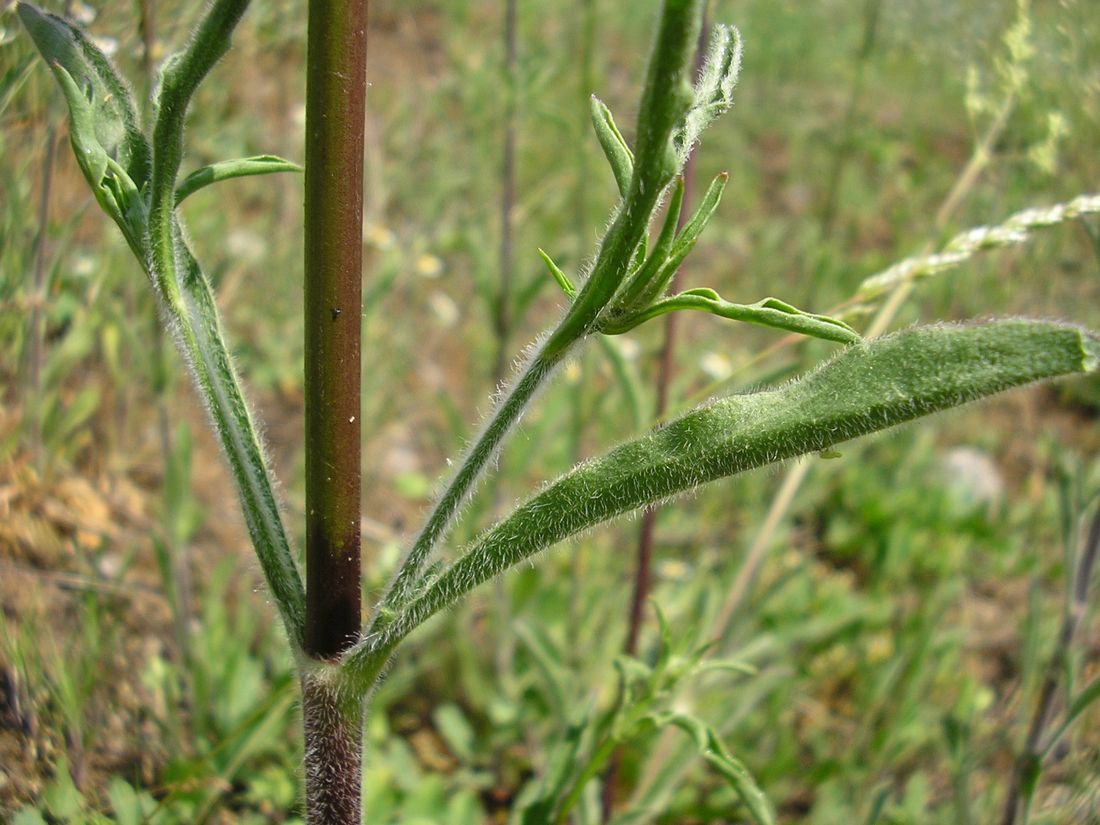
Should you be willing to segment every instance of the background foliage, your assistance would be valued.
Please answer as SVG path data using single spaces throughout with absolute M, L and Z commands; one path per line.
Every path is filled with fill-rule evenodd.
M 97 213 L 66 147 L 63 105 L 10 10 L 0 11 L 0 376 L 0 813 L 20 821 L 292 821 L 300 798 L 293 685 L 224 470 L 172 352 L 157 335 L 151 296 L 122 242 Z M 819 461 L 769 542 L 758 576 L 738 578 L 782 473 L 762 472 L 719 485 L 661 514 L 655 600 L 674 629 L 670 649 L 687 659 L 705 643 L 729 593 L 744 588 L 719 651 L 752 668 L 689 675 L 663 686 L 656 705 L 705 718 L 770 793 L 783 821 L 984 822 L 994 818 L 1054 645 L 1078 522 L 1098 484 L 1095 380 L 1018 393 L 844 449 L 838 461 Z M 714 2 L 713 18 L 738 24 L 747 44 L 736 108 L 708 137 L 699 179 L 729 170 L 727 194 L 690 265 L 686 279 L 746 303 L 771 293 L 820 312 L 849 299 L 865 277 L 960 230 L 1096 189 L 1100 123 L 1100 25 L 1086 0 L 1035 4 L 1022 31 L 1017 3 L 908 4 L 894 0 L 790 4 Z M 376 596 L 404 536 L 492 392 L 502 122 L 505 112 L 501 3 L 373 2 L 370 35 L 364 403 L 364 530 L 368 591 Z M 419 632 L 374 701 L 364 790 L 369 822 L 506 822 L 620 689 L 612 659 L 622 647 L 635 525 L 621 522 L 560 550 Z M 513 345 L 528 341 L 561 306 L 535 248 L 574 271 L 615 191 L 588 126 L 588 93 L 596 91 L 630 124 L 652 15 L 592 1 L 566 7 L 521 3 L 516 101 L 518 139 Z M 194 194 L 184 207 L 193 241 L 209 263 L 237 356 L 281 476 L 292 529 L 301 530 L 300 179 L 244 179 Z M 570 365 L 503 458 L 501 481 L 472 504 L 469 531 L 535 483 L 650 423 L 659 325 L 649 325 Z M 265 3 L 249 11 L 229 56 L 196 102 L 187 166 L 266 152 L 301 160 L 304 18 L 292 3 Z M 920 285 L 895 322 L 1018 313 L 1100 325 L 1096 220 L 1066 224 Z M 772 349 L 778 334 L 695 316 L 682 325 L 672 408 L 686 409 L 707 390 L 737 391 L 799 371 L 830 348 L 819 341 Z M 638 727 L 623 767 L 622 793 L 674 823 L 736 821 L 736 798 L 682 739 Z M 1040 783 L 1034 821 L 1078 823 L 1099 812 L 1097 710 L 1091 709 L 1054 754 Z M 130 77 L 143 77 L 143 35 L 130 4 L 73 4 Z M 1009 96 L 1012 103 L 984 168 L 944 227 L 933 219 Z M 1083 685 L 1100 669 L 1096 610 L 1088 612 L 1068 670 Z M 156 2 L 152 45 L 180 41 L 194 12 L 189 3 Z M 659 625 L 649 613 L 641 658 L 655 662 Z M 596 789 L 587 787 L 577 815 L 591 819 Z

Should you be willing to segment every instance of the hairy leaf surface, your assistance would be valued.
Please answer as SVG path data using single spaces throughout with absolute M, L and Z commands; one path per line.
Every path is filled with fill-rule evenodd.
M 694 411 L 660 429 L 583 464 L 542 490 L 484 535 L 413 603 L 381 638 L 367 641 L 377 650 L 389 648 L 421 622 L 484 581 L 545 548 L 618 515 L 676 495 L 713 480 L 814 451 L 1023 384 L 1062 375 L 1095 371 L 1100 355 L 1098 338 L 1075 326 L 1043 321 L 1004 320 L 980 324 L 916 327 L 874 341 L 855 344 L 804 377 L 776 389 L 721 399 Z

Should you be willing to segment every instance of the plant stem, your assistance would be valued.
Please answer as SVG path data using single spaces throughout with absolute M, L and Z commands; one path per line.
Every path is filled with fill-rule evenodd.
M 335 659 L 355 641 L 360 627 L 360 354 L 362 250 L 362 189 L 365 104 L 366 0 L 310 0 L 308 25 L 305 175 L 305 305 L 306 597 L 305 652 L 317 659 Z
M 308 665 L 302 675 L 302 708 L 305 737 L 305 765 L 307 822 L 311 825 L 359 825 L 361 818 L 362 731 L 363 698 L 355 692 L 348 690 L 339 677 L 328 665 L 313 671 Z
M 701 21 L 702 0 L 668 0 L 663 7 L 656 43 L 651 57 L 638 118 L 634 172 L 628 191 L 605 236 L 588 279 L 561 321 L 548 335 L 507 392 L 433 508 L 402 562 L 368 629 L 364 647 L 357 654 L 354 669 L 368 671 L 376 665 L 370 647 L 374 638 L 392 620 L 394 609 L 409 601 L 428 557 L 447 532 L 457 512 L 540 386 L 578 342 L 594 330 L 599 315 L 626 277 L 634 252 L 648 227 L 653 212 L 665 189 L 679 171 L 672 148 L 672 132 L 690 104 L 691 88 L 687 77 Z
M 314 659 L 334 661 L 356 641 L 360 628 L 361 363 L 363 158 L 366 84 L 367 0 L 310 0 L 308 14 L 305 174 L 305 259 L 304 304 L 305 324 L 306 578 L 305 653 Z M 353 825 L 361 820 L 362 694 L 347 690 L 336 668 L 306 666 L 302 675 L 307 821 L 313 825 Z
M 652 505 L 644 509 L 639 530 L 635 560 L 632 595 L 628 615 L 628 630 L 623 652 L 629 656 L 636 656 L 644 613 L 645 604 L 650 592 L 652 559 L 657 516 L 661 505 Z M 655 419 L 660 420 L 668 409 L 669 391 L 674 365 L 674 353 L 679 313 L 668 313 L 664 323 L 664 336 L 658 362 L 656 385 Z M 623 750 L 617 747 L 611 758 L 602 789 L 602 822 L 610 822 L 618 789 Z M 694 192 L 697 152 L 693 149 L 683 171 L 684 187 L 682 203 L 683 207 L 677 220 L 677 235 L 690 219 Z M 702 67 L 706 49 L 707 14 L 704 6 L 704 16 L 696 52 L 695 65 L 697 73 Z M 684 269 L 678 268 L 668 287 L 671 294 L 677 293 Z
M 272 488 L 269 471 L 235 370 L 227 352 L 210 284 L 186 242 L 175 209 L 176 182 L 183 155 L 183 130 L 188 104 L 200 82 L 230 47 L 232 32 L 248 6 L 248 0 L 215 0 L 204 13 L 187 48 L 165 64 L 162 75 L 154 134 L 147 237 L 140 244 L 152 283 L 171 321 L 179 349 L 187 361 L 233 473 L 249 533 L 293 648 L 302 648 L 305 596 Z

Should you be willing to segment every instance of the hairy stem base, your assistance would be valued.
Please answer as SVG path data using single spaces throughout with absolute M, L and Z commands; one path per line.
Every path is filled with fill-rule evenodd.
M 341 685 L 307 672 L 302 675 L 302 704 L 305 741 L 306 817 L 308 825 L 359 825 L 361 818 L 362 730 L 363 702 L 350 691 L 340 689 Z

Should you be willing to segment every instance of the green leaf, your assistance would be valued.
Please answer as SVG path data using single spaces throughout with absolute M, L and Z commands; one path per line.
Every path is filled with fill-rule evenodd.
M 673 137 L 682 162 L 686 162 L 691 149 L 707 126 L 733 105 L 733 90 L 739 77 L 742 53 L 742 43 L 740 33 L 734 26 L 719 25 L 714 27 L 700 76 L 694 88 L 694 101 L 685 116 L 682 124 Z
M 101 393 L 95 385 L 84 387 L 69 403 L 52 408 L 43 425 L 43 437 L 51 444 L 60 446 L 75 435 L 98 410 L 101 400 Z
M 177 205 L 193 193 L 213 183 L 235 178 L 284 172 L 302 172 L 303 168 L 299 165 L 274 155 L 261 155 L 218 162 L 201 168 L 188 175 L 178 186 L 176 190 L 175 201 Z
M 1066 721 L 1069 725 L 1095 701 L 1100 698 L 1100 677 L 1097 677 L 1074 698 L 1066 715 Z
M 741 659 L 727 657 L 718 659 L 704 659 L 697 664 L 692 671 L 694 675 L 711 672 L 725 672 L 748 676 L 754 676 L 758 674 L 758 668 L 751 663 Z
M 79 138 L 86 143 L 94 142 L 102 151 L 118 163 L 139 188 L 149 179 L 151 154 L 148 142 L 141 131 L 131 90 L 107 58 L 81 30 L 60 17 L 43 12 L 28 3 L 17 3 L 17 13 L 41 55 L 60 78 L 59 68 L 68 74 L 86 105 L 86 122 Z M 74 101 L 72 94 L 66 90 L 71 112 Z M 90 181 L 94 187 L 99 181 Z
M 647 288 L 657 276 L 665 264 L 676 237 L 676 230 L 683 203 L 685 188 L 683 175 L 676 178 L 662 229 L 654 246 L 648 257 L 629 279 L 609 307 L 609 313 L 627 313 L 649 302 L 643 297 L 649 292 Z
M 68 760 L 63 757 L 57 763 L 53 780 L 47 786 L 42 793 L 42 801 L 47 811 L 54 817 L 63 821 L 70 821 L 79 816 L 84 807 L 84 798 L 71 777 Z
M 304 590 L 275 495 L 271 471 L 222 334 L 220 318 L 208 279 L 183 239 L 182 230 L 173 218 L 171 241 L 166 251 L 156 250 L 155 266 L 161 271 L 156 284 L 174 328 L 177 346 L 189 366 L 198 394 L 205 404 L 216 435 L 230 467 L 249 534 L 292 644 L 300 644 L 304 619 L 305 601 Z
M 893 788 L 887 784 L 877 790 L 874 796 L 866 819 L 863 825 L 876 825 L 880 820 L 887 801 Z
M 179 168 L 183 155 L 183 134 L 185 118 L 192 97 L 201 82 L 230 48 L 233 31 L 248 7 L 249 0 L 212 0 L 206 7 L 185 48 L 166 59 L 161 67 L 156 109 L 157 114 L 153 129 L 153 143 L 156 149 L 153 157 L 149 191 L 150 205 L 150 232 L 153 236 L 153 253 L 165 253 L 172 240 L 176 185 Z
M 459 707 L 452 703 L 446 703 L 437 708 L 433 715 L 435 726 L 453 755 L 466 764 L 471 764 L 475 757 L 476 733 Z
M 67 70 L 59 64 L 53 64 L 52 68 L 68 104 L 70 113 L 70 140 L 77 162 L 99 205 L 118 225 L 136 257 L 143 261 L 145 245 L 146 205 L 135 184 L 127 173 L 105 149 L 96 134 L 97 116 L 93 102 L 89 101 Z
M 720 317 L 774 328 L 841 343 L 850 344 L 861 340 L 860 335 L 842 321 L 826 316 L 807 313 L 778 299 L 769 297 L 750 305 L 736 304 L 726 301 L 711 288 L 696 288 L 661 300 L 634 314 L 605 325 L 601 330 L 606 334 L 621 334 L 655 317 L 678 310 L 695 310 L 704 311 Z
M 1094 371 L 1100 358 L 1100 345 L 1093 335 L 1075 326 L 1043 321 L 1007 320 L 977 324 L 918 327 L 849 347 L 805 377 L 775 389 L 717 400 L 647 435 L 582 464 L 541 491 L 484 534 L 382 633 L 367 642 L 373 651 L 387 651 L 416 626 L 481 583 L 549 546 L 616 516 L 690 490 L 706 482 L 808 453 L 1029 382 L 1068 374 Z
M 69 137 L 77 162 L 100 207 L 117 223 L 135 256 L 143 263 L 146 257 L 145 240 L 146 206 L 141 191 L 151 174 L 151 151 L 139 123 L 130 89 L 98 47 L 79 29 L 61 18 L 37 10 L 29 3 L 18 3 L 19 19 L 61 86 L 69 111 Z
M 696 244 L 699 237 L 714 214 L 720 202 L 729 178 L 728 173 L 722 172 L 717 175 L 711 183 L 695 211 L 678 236 L 669 253 L 665 267 L 659 280 L 660 284 L 659 288 L 651 293 L 652 297 L 659 295 Z
M 14 97 L 23 86 L 31 74 L 34 61 L 34 54 L 27 54 L 8 67 L 0 78 L 0 116 L 3 116 Z
M 148 192 L 148 256 L 141 256 L 173 327 L 177 346 L 190 368 L 200 397 L 206 404 L 216 434 L 229 462 L 250 537 L 293 647 L 298 648 L 302 643 L 306 597 L 273 490 L 271 471 L 222 334 L 220 318 L 207 277 L 188 246 L 175 208 L 178 170 L 183 156 L 183 129 L 189 103 L 200 82 L 229 49 L 233 30 L 248 6 L 248 0 L 215 0 L 208 4 L 185 49 L 166 60 L 162 68 L 156 120 L 153 131 L 156 149 Z
M 571 672 L 564 662 L 562 656 L 541 625 L 518 620 L 514 628 L 517 639 L 531 658 L 535 669 L 541 678 L 540 683 L 555 718 L 561 724 L 566 725 L 575 692 L 571 677 Z
M 678 236 L 672 237 L 678 220 L 682 203 L 682 177 L 673 195 L 665 225 L 653 253 L 635 273 L 599 322 L 599 330 L 605 334 L 621 334 L 643 322 L 635 318 L 650 307 L 655 299 L 662 295 L 683 262 L 694 247 L 698 238 L 717 208 L 728 179 L 728 174 L 722 171 L 712 182 L 699 205 Z
M 201 801 L 193 821 L 204 821 L 217 802 L 238 779 L 242 769 L 266 749 L 276 748 L 284 738 L 289 722 L 289 715 L 296 701 L 295 680 L 288 675 L 279 679 L 257 704 L 257 696 L 253 695 L 249 713 L 221 740 L 216 750 L 206 757 L 209 761 L 209 769 L 216 773 L 216 780 L 203 790 Z
M 691 737 L 703 758 L 716 772 L 720 774 L 737 794 L 748 809 L 757 825 L 776 825 L 775 812 L 769 800 L 746 767 L 727 750 L 716 732 L 699 718 L 689 714 L 679 713 L 653 715 L 652 720 L 657 727 L 671 725 L 679 728 Z
M 30 807 L 24 807 L 15 813 L 11 825 L 47 825 L 46 821 L 40 812 Z
M 156 808 L 156 803 L 148 793 L 139 793 L 128 783 L 119 776 L 111 779 L 108 789 L 108 796 L 118 825 L 140 825 L 148 821 L 148 816 Z
M 599 98 L 591 96 L 591 118 L 597 138 L 611 168 L 621 197 L 625 197 L 632 177 L 634 159 L 633 154 L 619 130 L 609 109 Z
M 542 248 L 538 248 L 538 253 L 543 261 L 549 272 L 563 292 L 571 299 L 575 297 L 577 292 L 575 287 L 569 279 L 546 252 Z
M 555 821 L 567 793 L 578 782 L 578 775 L 586 765 L 586 754 L 590 751 L 598 726 L 598 721 L 590 707 L 577 710 L 575 719 L 566 729 L 561 739 L 550 749 L 542 775 L 525 788 L 516 804 L 518 814 L 516 818 L 521 825 L 547 825 Z

